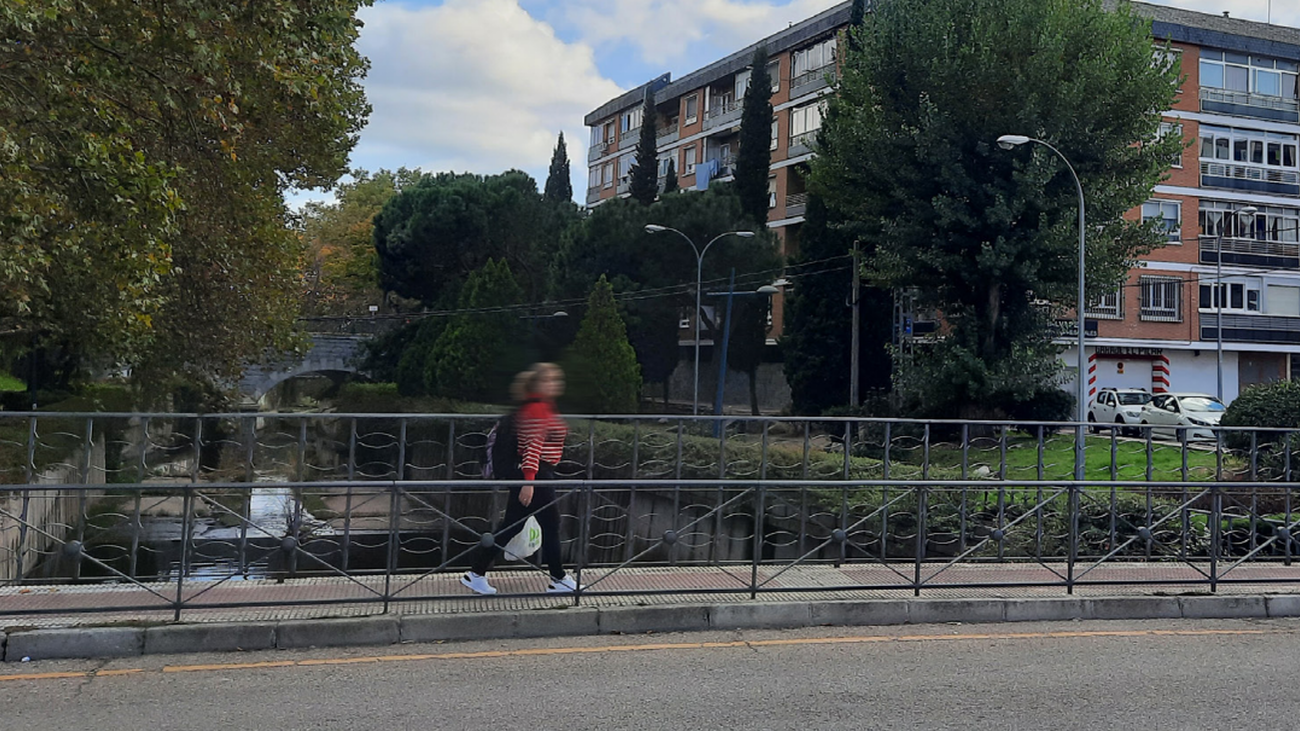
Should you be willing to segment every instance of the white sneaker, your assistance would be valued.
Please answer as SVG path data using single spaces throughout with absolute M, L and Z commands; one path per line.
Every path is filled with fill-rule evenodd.
M 492 595 L 497 593 L 497 589 L 489 584 L 485 576 L 468 571 L 460 579 L 461 583 L 476 593 L 483 595 Z
M 551 579 L 546 593 L 573 593 L 579 590 L 579 584 L 567 575 L 559 579 Z

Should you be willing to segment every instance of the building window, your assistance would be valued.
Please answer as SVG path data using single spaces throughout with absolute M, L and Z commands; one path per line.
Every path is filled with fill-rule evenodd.
M 1176 277 L 1156 276 L 1141 276 L 1139 280 L 1140 304 L 1140 319 L 1146 321 L 1169 322 L 1181 322 L 1181 302 L 1182 280 Z
M 1215 287 L 1212 281 L 1208 283 L 1201 283 L 1199 290 L 1199 308 L 1203 310 L 1216 311 L 1220 306 L 1226 311 L 1249 312 L 1259 312 L 1261 308 L 1261 289 L 1258 281 L 1248 281 L 1244 282 L 1232 281 L 1224 282 Z
M 791 87 L 812 81 L 821 76 L 825 75 L 827 68 L 835 65 L 837 39 L 833 36 L 804 49 L 793 53 Z
M 693 145 L 684 148 L 684 162 L 683 169 L 685 175 L 691 175 L 695 173 L 696 159 L 696 147 Z
M 690 124 L 695 123 L 698 119 L 699 103 L 698 94 L 691 94 L 685 98 L 685 124 Z
M 1216 126 L 1203 124 L 1200 128 L 1200 158 L 1202 162 L 1236 163 L 1245 166 L 1259 166 L 1283 170 L 1294 175 L 1300 161 L 1297 151 L 1300 143 L 1295 135 Z
M 625 134 L 640 128 L 644 113 L 644 106 L 639 106 L 622 114 L 620 118 L 621 122 L 621 133 Z
M 629 155 L 622 156 L 619 161 L 620 167 L 620 185 L 627 185 L 630 181 L 630 174 L 634 161 L 634 155 Z
M 613 186 L 614 172 L 614 166 L 612 162 L 608 162 L 603 165 L 602 170 L 602 188 L 609 188 Z
M 791 146 L 797 145 L 812 146 L 816 137 L 816 132 L 821 128 L 824 107 L 822 102 L 817 102 L 793 109 L 790 113 L 790 120 Z
M 748 89 L 749 83 L 752 73 L 750 69 L 745 69 L 737 72 L 734 81 L 734 96 L 738 101 L 743 99 Z
M 603 128 L 600 126 L 593 126 L 591 129 L 591 147 L 595 147 L 599 145 L 604 141 L 603 134 Z
M 1167 72 L 1181 70 L 1182 50 L 1175 48 L 1156 47 L 1153 51 L 1152 65 L 1161 71 Z M 1179 90 L 1181 94 L 1181 87 Z
M 1159 126 L 1159 138 L 1163 138 L 1170 135 L 1175 136 L 1182 143 L 1184 142 L 1183 131 L 1183 126 L 1177 123 L 1161 122 Z M 1181 147 L 1180 150 L 1171 158 L 1170 165 L 1175 168 L 1183 168 L 1182 156 L 1183 150 Z
M 614 127 L 614 123 L 612 120 L 604 123 L 604 129 L 603 140 L 607 145 L 613 142 L 615 136 Z
M 1086 315 L 1090 317 L 1118 320 L 1123 318 L 1122 306 L 1123 300 L 1123 288 L 1121 287 L 1102 296 L 1087 308 Z
M 1202 238 L 1217 239 L 1221 233 L 1226 240 L 1238 239 L 1285 244 L 1295 244 L 1300 241 L 1300 210 L 1271 206 L 1260 206 L 1254 216 L 1243 216 L 1234 213 L 1242 204 L 1201 200 L 1199 214 L 1201 233 Z M 1279 251 L 1290 252 L 1295 247 L 1282 247 Z M 1266 247 L 1265 252 L 1272 251 Z
M 776 59 L 768 62 L 768 71 L 771 82 L 771 93 L 776 94 L 780 89 L 780 60 Z
M 592 168 L 589 172 L 589 189 L 598 189 L 601 185 L 601 172 L 600 168 Z
M 669 165 L 672 158 L 670 154 L 665 156 L 659 157 L 657 161 L 657 169 L 658 167 L 657 175 L 660 179 L 666 177 Z
M 775 208 L 777 195 L 777 185 L 775 176 L 770 176 L 768 180 L 769 205 L 769 209 Z
M 1150 200 L 1142 205 L 1142 219 L 1143 223 L 1153 220 L 1158 221 L 1157 228 L 1164 232 L 1166 240 L 1170 243 L 1181 243 L 1181 204 L 1176 201 Z
M 770 150 L 774 151 L 778 149 L 779 127 L 778 118 L 774 116 L 772 120 L 771 127 Z
M 1297 98 L 1297 73 L 1300 69 L 1298 62 L 1215 50 L 1201 49 L 1199 66 L 1201 86 L 1282 98 L 1293 100 Z

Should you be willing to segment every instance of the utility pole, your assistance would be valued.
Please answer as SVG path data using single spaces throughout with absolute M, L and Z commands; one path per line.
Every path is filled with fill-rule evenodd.
M 855 408 L 860 404 L 859 382 L 860 294 L 860 269 L 858 244 L 855 240 L 853 247 L 853 281 L 850 305 L 852 309 L 850 393 L 850 407 Z

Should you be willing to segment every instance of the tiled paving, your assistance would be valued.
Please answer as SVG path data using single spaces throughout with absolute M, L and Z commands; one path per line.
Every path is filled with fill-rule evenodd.
M 751 601 L 751 585 L 758 584 L 757 601 L 815 601 L 914 597 L 915 564 L 761 566 L 756 574 L 751 566 L 655 567 L 587 570 L 582 578 L 589 591 L 579 598 L 544 595 L 545 575 L 528 571 L 494 571 L 491 579 L 501 593 L 490 598 L 473 595 L 459 584 L 459 573 L 407 574 L 350 577 L 330 576 L 278 580 L 189 581 L 180 588 L 183 601 L 180 618 L 186 622 L 255 621 L 370 615 L 385 612 L 384 595 L 391 597 L 386 611 L 405 614 L 465 613 L 553 608 L 575 604 L 601 607 Z M 0 627 L 8 628 L 168 622 L 175 619 L 176 583 L 121 584 L 0 586 Z M 921 598 L 1019 598 L 1065 596 L 1066 564 L 924 564 L 921 571 Z M 1125 596 L 1208 592 L 1209 563 L 1081 563 L 1075 566 L 1076 596 Z M 1300 566 L 1260 562 L 1233 568 L 1220 566 L 1219 594 L 1300 593 Z

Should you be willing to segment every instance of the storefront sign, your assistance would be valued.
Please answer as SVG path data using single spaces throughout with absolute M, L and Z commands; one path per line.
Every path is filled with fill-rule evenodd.
M 1157 358 L 1163 356 L 1163 349 L 1159 348 L 1126 347 L 1116 346 L 1098 346 L 1095 351 L 1098 357 L 1111 358 Z

